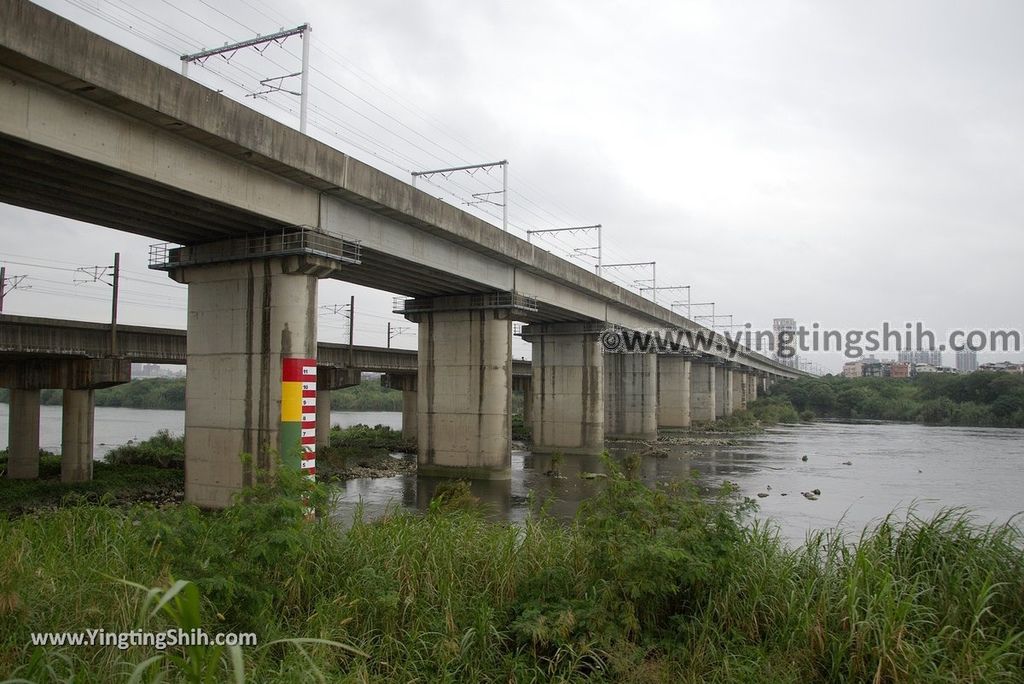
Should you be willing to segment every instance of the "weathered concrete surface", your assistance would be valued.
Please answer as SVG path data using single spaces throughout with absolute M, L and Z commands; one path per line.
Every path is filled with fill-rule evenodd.
M 714 375 L 715 393 L 715 418 L 727 417 L 732 415 L 733 407 L 732 386 L 732 369 L 720 365 L 715 367 Z
M 411 390 L 403 390 L 402 417 L 402 435 L 405 440 L 414 441 L 418 441 L 418 407 L 419 405 L 418 392 Z
M 91 481 L 93 474 L 94 438 L 94 420 L 95 406 L 93 390 L 81 390 L 65 389 L 62 393 L 63 402 L 62 423 L 61 481 L 67 483 Z
M 40 391 L 36 389 L 21 389 L 11 388 L 10 393 L 7 477 L 11 479 L 36 479 L 39 475 Z
M 658 399 L 657 390 L 658 355 L 653 353 L 610 353 L 604 355 L 605 405 L 605 435 L 611 439 L 641 439 L 652 440 L 657 438 Z
M 690 411 L 691 423 L 712 422 L 716 419 L 716 397 L 715 366 L 709 363 L 694 361 L 691 365 L 691 382 Z
M 417 315 L 419 324 L 418 423 L 418 470 L 419 474 L 487 479 L 506 479 L 510 477 L 511 461 L 511 319 L 500 309 L 433 311 Z
M 732 390 L 732 411 L 734 412 L 746 409 L 747 375 L 740 371 L 734 371 L 731 378 Z
M 691 392 L 691 361 L 683 356 L 666 354 L 658 357 L 658 428 L 668 428 L 689 427 L 691 423 L 690 396 Z
M 524 412 L 532 421 L 532 452 L 538 453 L 597 454 L 604 450 L 605 428 L 605 388 L 604 359 L 597 329 L 587 324 L 546 324 L 524 327 L 523 338 L 532 343 L 533 371 L 529 407 L 524 407 Z
M 188 324 L 185 439 L 186 465 L 186 500 L 203 507 L 220 508 L 230 504 L 233 493 L 254 482 L 254 471 L 273 468 L 281 419 L 282 358 L 316 358 L 317 279 L 288 259 L 272 258 L 187 268 L 176 274 L 176 278 L 188 284 Z M 251 460 L 242 461 L 241 454 L 251 455 Z
M 322 390 L 318 389 L 316 396 L 316 446 L 318 451 L 322 448 L 329 446 L 330 441 L 331 421 L 331 390 Z

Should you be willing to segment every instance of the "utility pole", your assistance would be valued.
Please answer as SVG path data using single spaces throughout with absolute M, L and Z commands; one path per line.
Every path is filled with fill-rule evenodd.
M 387 348 L 391 349 L 391 339 L 408 331 L 410 329 L 405 326 L 395 326 L 393 327 L 391 322 L 388 322 L 387 327 Z
M 354 315 L 355 311 L 354 306 L 354 295 L 350 296 L 349 313 L 349 355 L 348 364 L 350 368 L 354 361 L 354 324 L 355 320 Z
M 114 256 L 114 262 L 112 266 L 102 266 L 82 267 L 76 268 L 76 273 L 82 274 L 87 277 L 83 279 L 74 278 L 75 284 L 94 282 L 101 282 L 112 286 L 111 321 L 111 355 L 116 356 L 118 351 L 117 338 L 117 315 L 119 292 L 120 262 L 120 253 L 116 252 Z M 112 280 L 108 282 L 105 278 L 112 275 Z
M 411 171 L 411 183 L 413 187 L 417 187 L 417 181 L 420 177 L 427 179 L 434 175 L 440 175 L 446 179 L 456 172 L 466 172 L 472 174 L 479 169 L 488 172 L 493 167 L 502 167 L 502 190 L 489 192 L 472 193 L 473 201 L 464 202 L 468 205 L 488 204 L 500 206 L 502 210 L 501 218 L 503 231 L 508 232 L 508 207 L 509 203 L 508 184 L 508 160 L 501 161 L 422 171 Z M 490 195 L 503 195 L 501 204 L 490 199 Z
M 17 289 L 30 289 L 30 286 L 19 287 L 20 283 L 26 279 L 27 275 L 22 275 L 6 277 L 6 267 L 0 267 L 0 313 L 3 313 L 3 306 L 5 295 Z
M 231 44 L 218 48 L 206 50 L 190 54 L 181 55 L 181 74 L 187 78 L 189 64 L 193 62 L 203 63 L 212 56 L 219 55 L 228 60 L 235 53 L 245 48 L 251 47 L 261 53 L 272 43 L 282 44 L 288 37 L 298 35 L 303 42 L 302 49 L 302 64 L 301 71 L 284 75 L 261 79 L 259 83 L 265 90 L 247 94 L 247 97 L 258 97 L 273 93 L 281 92 L 300 97 L 300 132 L 305 134 L 307 125 L 308 102 L 309 54 L 312 28 L 309 23 L 297 27 Z M 295 77 L 300 77 L 300 91 L 293 91 L 284 85 L 284 80 Z
M 111 331 L 111 355 L 116 356 L 118 351 L 117 346 L 117 323 L 118 301 L 119 294 L 120 256 L 119 252 L 115 252 L 114 256 L 112 288 Z

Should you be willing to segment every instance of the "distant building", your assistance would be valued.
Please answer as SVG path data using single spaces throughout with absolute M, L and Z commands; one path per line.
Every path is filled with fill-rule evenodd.
M 963 373 L 969 373 L 978 370 L 977 351 L 966 350 L 956 351 L 956 371 Z
M 998 372 L 1003 372 L 1019 374 L 1024 374 L 1024 364 L 1018 364 L 1011 362 L 1006 361 L 1002 362 L 986 363 L 980 365 L 977 369 L 981 371 Z
M 938 368 L 942 366 L 942 353 L 937 350 L 903 350 L 898 353 L 897 361 L 913 364 L 926 364 Z
M 780 339 L 781 340 L 791 347 L 797 343 L 797 335 L 796 337 L 797 325 L 795 319 L 791 318 L 775 318 L 773 321 L 773 333 L 776 346 L 775 359 L 781 364 L 793 368 L 799 368 L 800 363 L 798 355 L 794 353 L 790 356 L 779 356 Z
M 909 378 L 912 374 L 912 365 L 907 362 L 896 361 L 890 364 L 890 372 L 889 376 L 893 378 Z
M 859 361 L 851 361 L 845 363 L 843 368 L 842 375 L 849 378 L 857 378 L 863 376 L 863 363 Z

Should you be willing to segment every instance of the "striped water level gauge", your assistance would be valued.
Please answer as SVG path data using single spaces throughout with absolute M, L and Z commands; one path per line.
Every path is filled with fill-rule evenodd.
M 280 451 L 283 465 L 288 468 L 301 469 L 311 479 L 315 480 L 316 464 L 315 456 L 316 442 L 316 359 L 302 358 L 284 358 L 282 362 L 282 389 L 280 437 Z

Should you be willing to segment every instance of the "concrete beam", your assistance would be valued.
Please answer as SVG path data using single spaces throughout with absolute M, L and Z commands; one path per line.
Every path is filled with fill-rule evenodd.
M 0 387 L 27 389 L 43 389 L 52 388 L 81 390 L 92 389 L 99 389 L 129 382 L 131 378 L 131 361 L 118 358 L 54 358 L 34 357 L 34 358 L 0 361 Z

